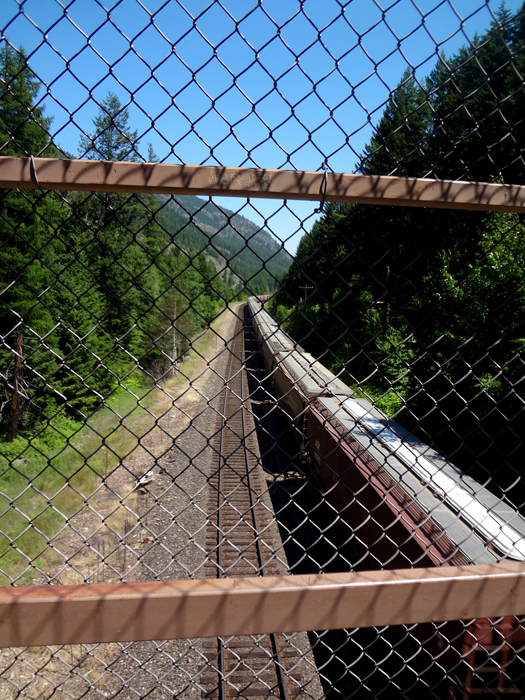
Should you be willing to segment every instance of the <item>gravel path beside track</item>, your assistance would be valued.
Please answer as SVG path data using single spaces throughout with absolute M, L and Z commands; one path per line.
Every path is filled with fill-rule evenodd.
M 107 479 L 108 488 L 100 489 L 85 510 L 70 522 L 71 529 L 54 543 L 69 560 L 69 567 L 61 565 L 34 580 L 34 584 L 43 584 L 49 576 L 55 583 L 179 579 L 204 577 L 207 482 L 214 455 L 210 442 L 215 430 L 216 414 L 215 404 L 220 398 L 228 353 L 224 340 L 233 336 L 238 305 L 231 311 L 226 311 L 207 352 L 193 372 L 193 381 L 171 390 L 173 407 L 141 441 L 142 452 L 123 462 Z M 60 700 L 106 698 L 133 699 L 147 697 L 152 700 L 163 698 L 200 698 L 200 687 L 193 680 L 203 659 L 201 640 L 173 640 L 160 642 L 16 648 L 0 651 L 0 695 L 1 699 L 23 698 Z M 134 488 L 138 478 L 152 470 L 154 479 L 143 489 Z M 122 535 L 126 546 L 117 545 Z
M 192 374 L 193 381 L 168 390 L 173 400 L 171 409 L 140 442 L 141 446 L 107 478 L 107 485 L 96 493 L 82 513 L 72 520 L 70 529 L 54 543 L 69 561 L 48 571 L 32 583 L 46 583 L 46 579 L 58 583 L 203 578 L 211 574 L 206 569 L 206 530 L 210 472 L 217 460 L 213 437 L 216 431 L 229 352 L 224 340 L 233 337 L 239 306 L 224 315 L 217 336 Z M 200 698 L 204 686 L 200 680 L 208 670 L 206 640 L 171 640 L 121 644 L 80 645 L 0 650 L 0 698 L 21 698 L 62 700 L 106 698 L 158 700 L 172 698 Z M 322 693 L 306 634 L 289 635 L 289 649 L 297 648 L 302 659 L 299 671 L 306 689 L 301 697 L 319 699 Z M 287 573 L 286 559 L 279 544 L 279 571 Z M 146 474 L 150 480 L 143 488 L 137 488 L 137 481 Z M 260 464 L 260 482 L 266 484 L 263 468 Z M 262 499 L 271 508 L 270 498 L 267 492 Z M 271 526 L 274 533 L 279 538 L 277 526 Z

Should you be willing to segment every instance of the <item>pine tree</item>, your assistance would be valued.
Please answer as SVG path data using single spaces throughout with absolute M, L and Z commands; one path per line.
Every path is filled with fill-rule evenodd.
M 276 313 L 308 350 L 333 360 L 332 369 L 346 372 L 347 381 L 378 401 L 379 407 L 391 413 L 402 408 L 404 426 L 415 431 L 472 476 L 520 506 L 525 502 L 525 489 L 521 489 L 524 452 L 522 437 L 524 430 L 522 379 L 525 331 L 523 320 L 525 251 L 523 221 L 515 215 L 476 212 L 340 205 L 326 208 L 324 215 L 302 240 L 276 303 Z M 448 59 L 442 54 L 423 91 L 408 73 L 391 96 L 362 160 L 361 173 L 424 176 L 431 162 L 434 177 L 522 183 L 525 176 L 524 147 L 525 6 L 514 15 L 502 5 L 489 29 Z M 301 300 L 300 287 L 306 283 L 315 287 L 306 304 Z
M 53 373 L 57 365 L 56 356 L 42 347 L 47 344 L 41 341 L 54 323 L 48 297 L 44 293 L 52 279 L 52 267 L 56 249 L 53 237 L 63 217 L 63 209 L 57 194 L 31 191 L 2 190 L 0 194 L 0 323 L 0 335 L 4 339 L 0 356 L 0 371 L 9 383 L 16 360 L 15 347 L 23 336 L 25 399 L 17 402 L 21 428 L 28 426 L 29 408 L 34 413 L 53 402 L 42 398 L 43 375 Z M 55 155 L 48 133 L 51 119 L 44 116 L 44 109 L 38 102 L 39 82 L 27 64 L 23 49 L 16 51 L 8 46 L 0 49 L 0 154 L 15 156 L 40 155 Z M 10 416 L 2 415 L 4 421 Z
M 101 102 L 98 115 L 93 119 L 94 131 L 91 135 L 82 136 L 80 140 L 79 152 L 80 156 L 90 159 L 109 161 L 138 161 L 138 133 L 128 127 L 129 113 L 127 109 L 122 107 L 120 100 L 114 93 L 108 92 L 107 97 Z
M 397 88 L 392 93 L 370 143 L 366 146 L 360 171 L 366 174 L 421 176 L 426 175 L 431 167 L 430 162 L 426 156 L 429 123 L 431 116 L 427 93 L 418 83 L 414 77 L 411 70 L 407 68 Z
M 9 46 L 5 46 L 0 49 L 0 155 L 8 156 L 48 155 L 50 143 L 48 131 L 52 120 L 44 115 L 44 107 L 36 102 L 40 86 L 40 82 L 28 66 L 25 51 L 21 48 L 17 51 Z
M 163 241 L 154 215 L 159 207 L 158 200 L 153 196 L 112 193 L 74 194 L 72 201 L 76 215 L 80 220 L 85 232 L 85 244 L 83 248 L 83 259 L 93 278 L 93 283 L 104 300 L 101 310 L 101 329 L 113 339 L 106 364 L 118 375 L 130 362 L 130 354 L 140 362 L 147 350 L 149 327 L 157 296 L 161 293 L 166 276 L 160 267 L 161 251 L 168 243 Z M 139 157 L 137 131 L 130 128 L 128 110 L 123 108 L 117 96 L 109 92 L 93 121 L 94 131 L 80 140 L 79 153 L 90 159 L 100 159 L 110 161 L 137 161 Z
M 502 3 L 487 33 L 475 37 L 471 43 L 449 59 L 442 55 L 435 69 L 430 75 L 428 88 L 433 114 L 433 126 L 429 154 L 435 165 L 435 175 L 442 178 L 490 181 L 503 177 L 506 182 L 522 182 L 525 172 L 522 155 L 525 144 L 523 121 L 525 102 L 523 87 L 525 63 L 525 34 L 523 30 L 523 8 L 513 16 Z

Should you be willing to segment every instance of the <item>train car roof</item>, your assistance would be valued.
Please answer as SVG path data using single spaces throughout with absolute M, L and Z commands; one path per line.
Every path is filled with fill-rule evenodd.
M 525 521 L 517 511 L 448 461 L 444 457 L 376 409 L 367 400 L 321 397 L 316 400 L 374 459 L 406 492 L 471 562 L 476 564 L 493 563 L 507 557 L 514 559 L 525 560 Z
M 258 298 L 250 296 L 248 303 L 253 316 L 256 316 L 256 322 L 268 348 L 275 356 L 277 364 L 286 369 L 294 380 L 298 383 L 306 398 L 310 398 L 325 394 L 332 395 L 350 396 L 354 393 L 348 386 L 327 369 L 311 355 L 303 350 L 280 326 L 262 306 Z
M 327 395 L 346 397 L 352 396 L 353 390 L 351 389 L 310 355 L 299 350 L 295 350 L 288 353 L 279 355 L 276 359 L 279 365 L 284 366 L 293 378 L 299 385 L 307 399 L 323 395 Z
M 293 340 L 281 329 L 279 325 L 268 312 L 263 309 L 259 301 L 253 297 L 249 299 L 249 307 L 253 317 L 256 318 L 256 322 L 262 336 L 273 354 L 285 351 L 293 350 L 296 346 Z

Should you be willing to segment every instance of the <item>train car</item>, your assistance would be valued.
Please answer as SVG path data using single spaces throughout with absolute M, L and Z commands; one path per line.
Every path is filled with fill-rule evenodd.
M 348 397 L 353 394 L 352 390 L 313 357 L 294 342 L 264 308 L 259 297 L 252 297 L 247 301 L 252 319 L 255 333 L 259 341 L 266 369 L 272 377 L 280 403 L 294 424 L 306 433 L 306 420 L 312 399 L 323 396 L 335 396 Z
M 312 473 L 326 498 L 353 532 L 352 546 L 359 558 L 359 567 L 367 569 L 483 564 L 497 563 L 506 559 L 525 561 L 525 520 L 513 506 L 497 497 L 429 446 L 352 391 L 283 332 L 258 301 L 253 300 L 250 309 L 268 371 L 272 373 L 279 400 L 297 427 L 304 431 L 309 450 Z M 423 624 L 414 632 L 432 653 L 438 653 L 446 667 L 454 667 L 461 660 L 473 661 L 496 650 L 505 652 L 525 644 L 525 630 L 516 618 L 508 617 L 497 620 L 476 620 L 468 625 L 458 622 L 447 623 L 438 636 Z M 464 682 L 470 696 L 469 685 L 496 666 L 481 662 L 476 672 L 466 671 Z M 501 671 L 496 681 L 505 689 L 509 680 L 508 673 Z M 524 680 L 516 684 L 525 691 Z
M 280 329 L 279 325 L 263 307 L 260 298 L 256 297 L 250 297 L 248 301 L 248 305 L 252 319 L 255 333 L 261 346 L 264 361 L 266 368 L 269 373 L 273 371 L 275 364 L 275 357 L 280 354 L 293 352 L 296 346 L 292 339 L 284 332 Z
M 313 471 L 319 483 L 327 486 L 343 518 L 350 521 L 355 533 L 363 529 L 356 508 L 347 507 L 356 494 L 374 506 L 365 509 L 378 515 L 385 537 L 366 536 L 362 547 L 356 540 L 356 548 L 369 552 L 387 547 L 391 538 L 401 553 L 396 560 L 396 566 L 494 563 L 504 558 L 525 561 L 525 519 L 509 504 L 504 502 L 397 423 L 391 420 L 365 399 L 355 397 L 354 391 L 302 349 L 284 332 L 256 298 L 251 297 L 249 306 L 268 372 L 272 374 L 280 401 L 294 421 L 308 413 L 307 431 Z M 380 507 L 363 487 L 364 481 L 377 495 L 379 501 L 392 515 L 386 519 L 380 515 Z M 406 533 L 418 543 L 419 554 L 407 555 L 403 553 L 408 546 Z M 377 569 L 384 557 L 367 560 L 367 565 Z M 394 537 L 391 530 L 399 525 L 404 528 L 403 536 Z
M 335 495 L 341 508 L 349 502 L 351 494 L 359 493 L 359 501 L 367 504 L 367 515 L 358 513 L 359 505 L 347 509 L 346 518 L 357 533 L 370 513 L 379 513 L 384 503 L 391 516 L 381 520 L 381 526 L 386 534 L 393 528 L 403 527 L 410 542 L 416 542 L 421 554 L 408 555 L 403 535 L 391 538 L 399 545 L 401 559 L 396 560 L 395 566 L 484 564 L 495 563 L 506 558 L 525 562 L 525 521 L 517 511 L 448 461 L 444 457 L 376 409 L 367 400 L 320 397 L 312 402 L 309 409 L 308 434 L 314 468 L 318 481 L 323 484 L 337 482 L 338 488 Z M 388 546 L 374 537 L 367 536 L 365 545 L 368 552 Z M 373 558 L 367 561 L 368 568 L 377 568 Z M 371 551 L 369 541 L 375 543 Z M 358 549 L 364 548 L 356 541 Z
M 364 399 L 319 397 L 310 404 L 307 428 L 312 470 L 324 494 L 353 531 L 352 547 L 360 554 L 359 566 L 367 569 L 499 563 L 505 559 L 525 561 L 525 519 L 509 504 L 504 502 L 397 423 L 391 420 Z M 439 658 L 444 669 L 456 668 L 465 691 L 457 697 L 469 697 L 479 691 L 485 682 L 500 689 L 525 692 L 525 685 L 520 664 L 515 663 L 517 649 L 522 649 L 525 643 L 525 630 L 516 617 L 507 617 L 496 620 L 476 620 L 467 624 L 457 621 L 442 625 L 438 633 L 430 625 L 418 625 L 411 631 L 433 658 Z M 440 670 L 429 667 L 425 673 L 431 686 L 439 682 Z M 456 697 L 455 690 L 450 688 L 450 697 Z

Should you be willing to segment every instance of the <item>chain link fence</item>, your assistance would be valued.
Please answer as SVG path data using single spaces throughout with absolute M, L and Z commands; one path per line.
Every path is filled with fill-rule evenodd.
M 332 174 L 354 172 L 377 184 L 379 176 L 479 182 L 501 187 L 524 183 L 525 17 L 521 3 L 468 0 L 313 2 L 182 2 L 7 1 L 0 11 L 0 165 L 28 157 L 29 181 L 0 189 L 0 576 L 3 587 L 227 578 L 474 565 L 525 560 L 523 408 L 525 268 L 523 206 L 461 205 L 401 206 L 385 185 L 377 205 L 343 201 L 332 193 Z M 523 696 L 525 627 L 520 617 L 506 617 L 270 635 L 5 648 L 0 654 L 0 696 L 7 698 L 311 697 L 320 698 Z M 99 181 L 88 191 L 65 177 L 73 160 L 213 167 L 223 196 L 198 197 L 179 184 L 177 194 L 162 194 L 147 182 L 131 193 Z M 319 172 L 314 195 L 234 198 L 241 175 L 220 169 L 230 167 Z M 43 158 L 63 166 L 64 184 L 58 190 L 45 186 Z

